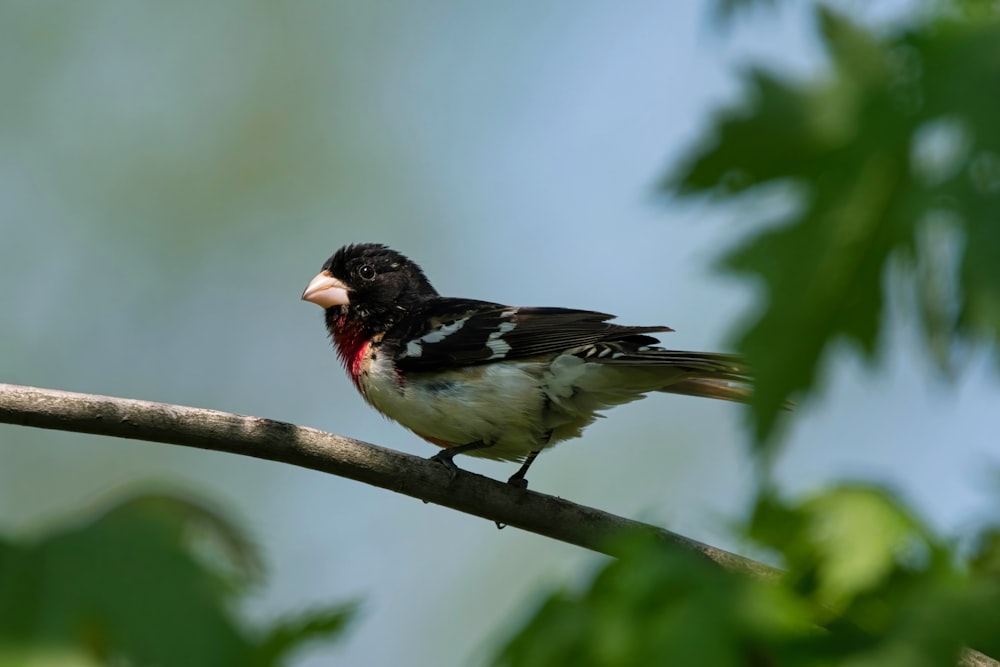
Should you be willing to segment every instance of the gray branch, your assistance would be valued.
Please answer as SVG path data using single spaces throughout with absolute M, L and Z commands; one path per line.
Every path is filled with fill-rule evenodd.
M 428 460 L 331 433 L 268 419 L 161 403 L 52 390 L 0 383 L 0 423 L 95 434 L 178 445 L 238 454 L 295 465 L 359 481 L 609 555 L 613 555 L 608 539 L 626 530 L 650 532 L 672 547 L 698 553 L 727 569 L 770 580 L 780 575 L 780 570 L 672 532 L 530 490 L 526 491 L 462 470 L 453 479 L 441 465 Z M 1000 663 L 976 651 L 965 651 L 960 662 L 967 667 L 1000 667 Z
M 467 471 L 459 471 L 453 479 L 439 463 L 326 432 L 268 419 L 176 405 L 5 384 L 0 384 L 0 423 L 96 434 L 164 443 L 250 456 L 304 467 L 352 479 L 610 555 L 608 538 L 626 530 L 643 530 L 657 535 L 671 545 L 701 554 L 729 569 L 772 578 L 779 572 L 773 568 L 672 532 L 533 491 L 525 491 Z

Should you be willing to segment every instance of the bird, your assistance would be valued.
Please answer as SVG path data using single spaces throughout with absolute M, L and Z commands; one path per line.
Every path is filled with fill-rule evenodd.
M 616 316 L 600 312 L 558 307 L 520 307 L 473 299 L 441 296 L 417 263 L 381 243 L 346 244 L 331 255 L 300 297 L 323 308 L 326 328 L 337 354 L 354 386 L 368 405 L 442 450 L 430 458 L 446 467 L 454 479 L 458 468 L 452 459 L 460 454 L 522 464 L 507 482 L 517 487 L 527 488 L 526 473 L 541 451 L 578 436 L 609 408 L 641 399 L 652 391 L 748 403 L 753 385 L 748 364 L 735 354 L 677 351 L 664 348 L 656 335 L 674 331 L 668 326 L 630 326 L 609 322 Z

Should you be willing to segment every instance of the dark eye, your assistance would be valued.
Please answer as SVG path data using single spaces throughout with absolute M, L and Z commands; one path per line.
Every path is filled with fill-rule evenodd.
M 376 272 L 374 268 L 370 265 L 365 264 L 358 268 L 358 276 L 364 280 L 372 280 L 376 277 Z

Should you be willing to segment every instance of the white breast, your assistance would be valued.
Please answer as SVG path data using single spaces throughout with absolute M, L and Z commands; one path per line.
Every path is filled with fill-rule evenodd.
M 542 388 L 545 364 L 541 362 L 521 362 L 479 365 L 449 370 L 445 373 L 410 373 L 401 382 L 386 359 L 378 358 L 367 366 L 368 374 L 361 377 L 361 387 L 368 402 L 381 412 L 423 437 L 456 445 L 480 441 L 494 443 L 491 447 L 470 454 L 494 459 L 516 461 L 547 444 L 548 429 L 543 422 L 542 416 L 547 400 Z

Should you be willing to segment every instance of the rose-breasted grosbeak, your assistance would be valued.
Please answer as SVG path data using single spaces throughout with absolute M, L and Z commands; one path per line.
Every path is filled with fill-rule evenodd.
M 750 379 L 746 365 L 733 355 L 666 350 L 649 333 L 673 331 L 667 326 L 624 326 L 607 322 L 615 316 L 597 312 L 559 308 L 516 307 L 475 300 L 439 296 L 417 263 L 381 244 L 346 245 L 330 257 L 301 297 L 324 308 L 326 325 L 340 359 L 362 397 L 377 410 L 444 450 L 432 457 L 454 471 L 453 456 L 462 453 L 499 460 L 524 462 L 509 483 L 526 487 L 525 473 L 541 450 L 578 435 L 607 408 L 642 398 L 647 392 L 656 391 L 736 401 L 748 400 Z

